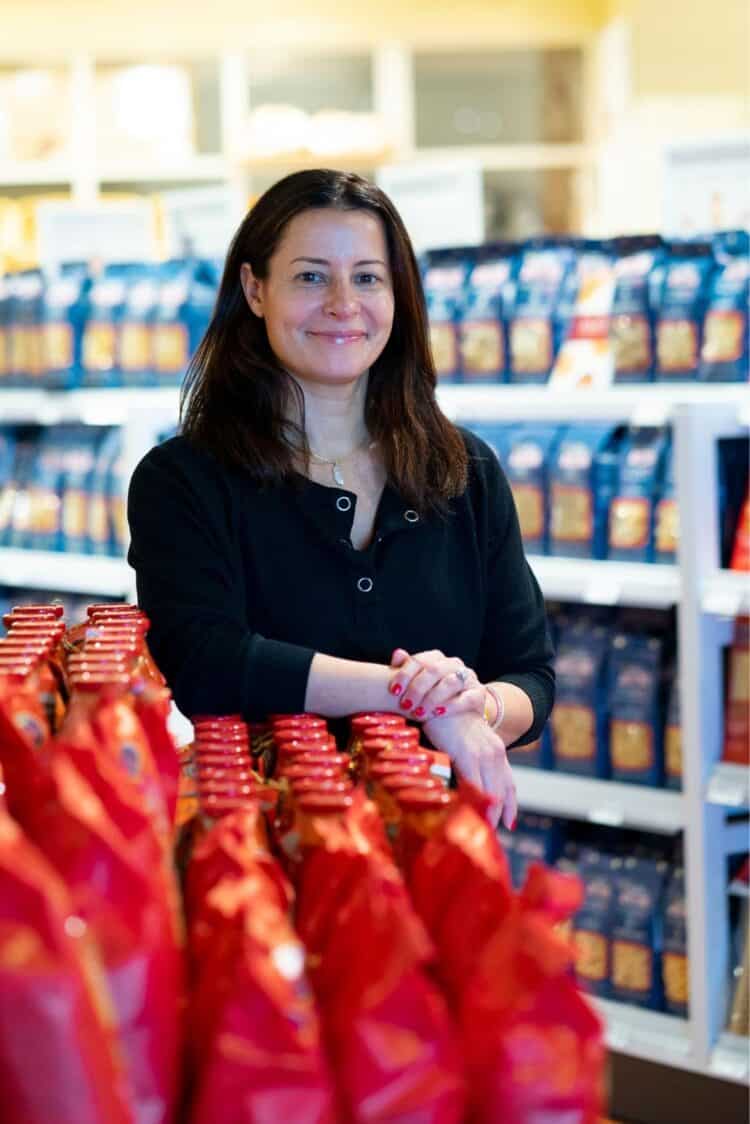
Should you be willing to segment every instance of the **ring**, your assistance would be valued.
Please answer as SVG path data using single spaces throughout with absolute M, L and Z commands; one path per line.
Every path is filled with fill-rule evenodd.
M 462 669 L 455 672 L 456 675 L 463 687 L 467 678 L 468 673 L 466 669 Z

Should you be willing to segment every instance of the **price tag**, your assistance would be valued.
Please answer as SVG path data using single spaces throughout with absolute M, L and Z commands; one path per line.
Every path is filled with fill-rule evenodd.
M 734 1056 L 730 1054 L 719 1051 L 714 1057 L 712 1068 L 714 1073 L 732 1080 L 743 1080 L 747 1077 L 749 1069 L 748 1059 Z
M 606 574 L 592 579 L 583 590 L 582 599 L 584 603 L 606 605 L 614 605 L 619 603 L 621 595 L 621 584 L 612 577 Z
M 608 1045 L 611 1050 L 621 1052 L 625 1050 L 630 1040 L 630 1035 L 627 1029 L 621 1024 L 614 1023 L 608 1026 L 606 1035 Z
M 740 614 L 743 600 L 741 592 L 733 590 L 729 591 L 717 589 L 706 594 L 703 603 L 704 612 L 717 616 L 723 616 L 733 618 Z
M 711 803 L 729 807 L 745 807 L 748 803 L 748 797 L 747 788 L 735 783 L 720 774 L 713 777 L 709 783 L 707 794 L 707 800 Z
M 653 401 L 649 401 L 650 396 L 646 393 L 633 409 L 631 416 L 631 425 L 636 426 L 643 426 L 656 427 L 664 425 L 669 420 L 670 410 L 669 404 L 665 400 L 657 398 Z
M 625 821 L 624 810 L 620 807 L 608 805 L 603 805 L 593 808 L 587 812 L 587 817 L 588 821 L 594 823 L 609 826 L 622 826 Z

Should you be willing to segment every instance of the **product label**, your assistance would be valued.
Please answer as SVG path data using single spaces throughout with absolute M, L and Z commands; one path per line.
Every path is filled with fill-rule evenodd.
M 8 375 L 11 371 L 10 362 L 10 352 L 8 334 L 8 330 L 0 327 L 0 378 Z
M 668 777 L 681 779 L 683 774 L 682 740 L 681 733 L 681 725 L 668 725 L 665 730 L 665 770 Z
M 626 372 L 651 369 L 652 361 L 648 319 L 642 315 L 617 314 L 612 317 L 610 329 L 610 338 L 613 346 L 615 370 L 619 372 Z
M 548 320 L 541 318 L 517 318 L 512 322 L 510 330 L 510 348 L 512 365 L 515 373 L 544 374 L 551 368 L 553 356 L 552 329 Z
M 457 367 L 458 351 L 455 324 L 443 322 L 431 322 L 429 329 L 431 349 L 436 372 L 439 377 L 453 374 Z
M 610 754 L 613 768 L 620 772 L 640 772 L 652 768 L 654 761 L 653 732 L 650 726 L 644 723 L 612 719 L 610 723 Z
M 706 317 L 704 327 L 704 338 L 701 355 L 703 362 L 735 362 L 742 358 L 746 323 L 744 315 L 738 310 L 710 311 Z
M 564 703 L 557 703 L 553 709 L 551 720 L 554 738 L 555 753 L 557 757 L 576 761 L 593 760 L 596 754 L 595 715 L 593 709 L 587 706 Z
M 663 499 L 657 505 L 655 516 L 655 548 L 658 553 L 669 554 L 675 554 L 677 550 L 679 541 L 679 513 L 677 501 L 673 499 Z
M 149 326 L 138 323 L 125 323 L 121 326 L 120 337 L 120 367 L 126 371 L 143 370 L 151 366 L 151 332 Z
M 686 1005 L 689 1000 L 689 987 L 688 960 L 687 955 L 664 951 L 663 956 L 663 979 L 666 997 L 673 1004 Z
M 504 359 L 503 335 L 501 326 L 497 321 L 487 320 L 464 321 L 461 331 L 461 349 L 464 374 L 495 376 L 503 367 Z
M 523 538 L 527 540 L 536 540 L 542 537 L 544 528 L 544 496 L 541 488 L 535 485 L 512 482 L 511 488 L 518 514 L 520 526 Z
M 119 495 L 110 498 L 109 505 L 109 510 L 112 529 L 116 544 L 123 549 L 127 543 L 128 535 L 127 508 L 125 498 Z
M 116 328 L 112 323 L 88 322 L 83 339 L 83 364 L 86 369 L 93 371 L 109 371 L 114 368 L 116 356 Z
M 179 373 L 186 368 L 189 358 L 189 341 L 187 329 L 183 324 L 157 324 L 154 328 L 153 340 L 154 344 L 154 366 L 161 373 Z
M 83 538 L 86 534 L 88 521 L 87 517 L 88 495 L 80 490 L 68 488 L 63 495 L 62 508 L 62 524 L 64 536 L 71 539 Z
M 585 487 L 553 483 L 551 490 L 551 535 L 554 540 L 562 542 L 589 542 L 593 534 L 593 504 L 591 490 Z
M 576 956 L 576 971 L 578 976 L 585 980 L 601 982 L 607 979 L 609 974 L 609 943 L 606 937 L 599 933 L 583 929 L 576 929 L 574 937 Z
M 650 523 L 651 503 L 646 497 L 616 497 L 610 506 L 609 527 L 609 542 L 611 547 L 618 549 L 633 549 L 645 547 L 648 543 Z
M 66 370 L 72 366 L 74 357 L 73 332 L 71 324 L 63 323 L 48 323 L 43 326 L 43 333 L 46 367 L 51 370 Z
M 696 366 L 698 359 L 698 332 L 695 323 L 687 319 L 661 320 L 657 330 L 657 355 L 660 369 L 664 372 L 690 370 Z
M 60 512 L 60 497 L 53 489 L 36 486 L 30 489 L 29 529 L 34 533 L 52 535 L 58 531 Z
M 612 980 L 615 987 L 624 990 L 645 993 L 649 991 L 652 985 L 653 967 L 653 957 L 652 950 L 647 946 L 632 941 L 616 940 L 613 943 L 613 955 Z
M 108 512 L 105 498 L 100 492 L 90 496 L 88 510 L 88 533 L 92 541 L 98 544 L 104 544 L 108 542 L 109 534 Z

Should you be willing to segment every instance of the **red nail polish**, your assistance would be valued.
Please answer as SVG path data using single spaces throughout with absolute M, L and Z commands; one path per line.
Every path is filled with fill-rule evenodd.
M 517 823 L 518 821 L 516 816 L 511 825 L 510 830 L 513 831 L 516 829 Z
M 420 706 L 414 710 L 414 717 L 422 717 L 425 713 L 424 707 Z
M 402 684 L 396 683 L 390 686 L 389 690 L 393 695 L 398 696 L 402 691 Z
M 439 706 L 434 708 L 433 712 L 432 712 L 435 717 L 440 717 L 446 713 L 446 708 L 443 706 Z
M 408 710 L 412 708 L 413 702 L 408 698 L 404 698 L 400 704 L 403 709 Z

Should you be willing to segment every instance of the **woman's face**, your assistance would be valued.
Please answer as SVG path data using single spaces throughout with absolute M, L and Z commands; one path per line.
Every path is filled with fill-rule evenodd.
M 271 348 L 281 364 L 301 381 L 329 385 L 344 385 L 358 379 L 381 354 L 390 336 L 394 312 L 393 289 L 384 227 L 378 215 L 362 210 L 310 209 L 297 215 L 287 226 L 269 264 L 267 278 L 256 280 L 248 263 L 242 266 L 241 284 L 252 313 L 264 319 Z

